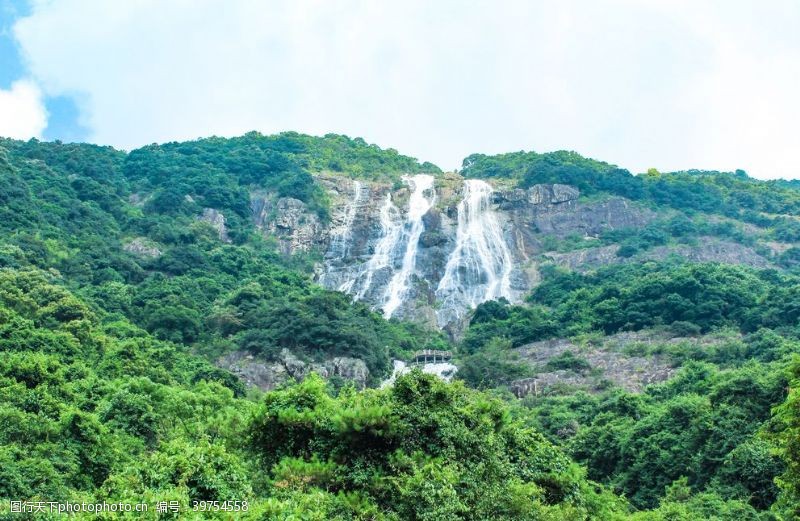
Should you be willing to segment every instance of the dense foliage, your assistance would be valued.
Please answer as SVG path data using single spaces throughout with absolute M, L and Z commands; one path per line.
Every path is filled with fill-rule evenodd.
M 332 399 L 319 379 L 308 379 L 297 387 L 268 395 L 249 430 L 249 442 L 271 473 L 277 488 L 284 490 L 282 510 L 304 502 L 303 496 L 316 489 L 327 491 L 320 497 L 323 516 L 368 519 L 557 519 L 593 517 L 610 520 L 624 512 L 624 503 L 584 481 L 582 471 L 537 433 L 510 419 L 502 403 L 456 385 L 448 385 L 431 376 L 417 372 L 402 378 L 389 390 L 358 393 L 344 391 Z
M 461 343 L 467 367 L 487 356 L 502 363 L 493 365 L 489 388 L 520 377 L 518 365 L 503 365 L 516 356 L 513 348 L 538 340 L 568 336 L 606 335 L 622 331 L 661 328 L 675 336 L 690 337 L 683 342 L 634 344 L 627 348 L 630 356 L 665 356 L 678 371 L 673 377 L 638 394 L 612 387 L 597 394 L 553 392 L 529 397 L 524 402 L 528 410 L 519 414 L 589 469 L 589 478 L 607 484 L 640 508 L 654 508 L 670 497 L 668 490 L 701 493 L 692 500 L 721 501 L 749 519 L 770 508 L 780 495 L 776 483 L 792 484 L 792 445 L 797 413 L 790 398 L 782 408 L 781 426 L 770 419 L 772 409 L 785 401 L 790 359 L 800 353 L 800 280 L 795 276 L 737 266 L 676 262 L 617 265 L 582 274 L 550 268 L 530 298 L 531 306 L 513 306 L 505 302 L 486 302 L 477 308 Z M 563 356 L 551 359 L 544 370 L 588 371 L 580 357 L 568 351 Z M 768 440 L 777 429 L 788 458 L 780 459 Z M 723 335 L 723 341 L 703 342 L 690 339 L 708 331 Z M 464 379 L 478 385 L 471 368 Z M 778 503 L 791 505 L 790 496 Z
M 391 390 L 359 393 L 349 387 L 332 396 L 320 379 L 312 376 L 297 386 L 266 395 L 260 405 L 242 398 L 241 382 L 173 344 L 156 340 L 123 319 L 103 325 L 85 304 L 58 285 L 52 276 L 38 271 L 2 269 L 0 275 L 0 387 L 1 393 L 0 497 L 51 501 L 182 501 L 249 500 L 251 518 L 286 518 L 292 511 L 314 519 L 443 519 L 447 518 L 556 519 L 590 515 L 602 519 L 625 510 L 624 503 L 587 482 L 581 470 L 541 435 L 511 420 L 502 402 L 419 373 L 401 378 Z
M 669 484 L 683 477 L 690 488 L 714 493 L 724 498 L 749 502 L 755 509 L 766 509 L 774 502 L 778 492 L 773 480 L 785 470 L 782 461 L 772 454 L 769 444 L 758 433 L 769 417 L 771 408 L 783 401 L 786 381 L 779 365 L 746 364 L 734 369 L 722 370 L 709 363 L 690 362 L 674 378 L 665 383 L 649 387 L 642 396 L 617 390 L 594 396 L 583 394 L 529 398 L 526 403 L 533 411 L 534 424 L 567 449 L 574 458 L 588 466 L 590 478 L 611 484 L 639 507 L 654 507 Z
M 800 334 L 797 328 L 800 321 L 800 278 L 770 270 L 756 270 L 745 267 L 711 263 L 699 264 L 676 262 L 613 265 L 584 274 L 551 268 L 544 270 L 545 278 L 529 297 L 530 306 L 514 306 L 502 301 L 492 301 L 481 304 L 475 311 L 462 343 L 464 350 L 474 352 L 496 337 L 508 338 L 513 348 L 540 339 L 600 331 L 608 334 L 626 330 L 636 330 L 656 326 L 670 326 L 680 334 L 705 332 L 722 327 L 734 327 L 744 332 L 751 332 L 763 327 L 781 330 L 794 335 Z M 770 356 L 779 356 L 785 353 L 774 353 Z
M 227 423 L 246 413 L 251 404 L 233 397 L 244 393 L 244 387 L 235 377 L 186 352 L 181 346 L 159 341 L 123 319 L 103 324 L 86 304 L 57 284 L 57 278 L 39 271 L 2 269 L 0 273 L 0 417 L 0 462 L 0 497 L 17 499 L 40 498 L 52 501 L 96 497 L 112 494 L 107 487 L 128 486 L 123 475 L 145 467 L 145 461 L 161 460 L 161 465 L 175 467 L 188 446 L 195 454 L 218 455 L 221 465 L 226 465 L 226 447 L 217 440 Z M 223 468 L 186 469 L 184 474 L 164 470 L 149 492 L 151 498 L 174 493 L 185 495 L 192 486 L 200 487 L 203 480 L 218 482 L 217 488 L 207 487 L 211 495 L 246 494 L 250 487 Z M 219 471 L 219 476 L 200 475 Z
M 737 218 L 762 226 L 771 226 L 776 239 L 791 242 L 800 239 L 800 224 L 794 216 L 800 214 L 800 193 L 793 184 L 782 181 L 758 181 L 749 177 L 741 169 L 733 173 L 698 170 L 664 173 L 651 169 L 645 174 L 636 175 L 607 163 L 585 158 L 574 152 L 559 151 L 549 153 L 519 152 L 489 156 L 474 153 L 464 160 L 461 173 L 466 177 L 489 178 L 510 178 L 523 188 L 542 183 L 561 183 L 578 187 L 583 195 L 610 194 L 654 205 L 674 208 L 683 212 L 706 212 Z
M 193 202 L 185 200 L 185 195 L 190 194 L 205 206 L 229 211 L 244 218 L 249 210 L 247 186 L 257 186 L 274 192 L 280 197 L 292 197 L 303 201 L 324 218 L 327 216 L 327 203 L 325 194 L 310 173 L 326 170 L 344 172 L 357 177 L 365 175 L 396 177 L 401 173 L 438 172 L 438 168 L 428 163 L 420 165 L 415 159 L 400 155 L 393 149 L 383 150 L 360 139 L 350 139 L 344 136 L 329 135 L 321 139 L 294 133 L 266 136 L 253 132 L 237 138 L 210 138 L 189 142 L 153 145 L 133 151 L 125 160 L 124 173 L 137 189 L 149 191 L 155 189 L 149 204 L 157 211 L 168 213 L 192 212 L 196 207 Z
M 211 138 L 194 142 L 150 146 L 125 154 L 103 146 L 2 140 L 0 151 L 0 198 L 2 206 L 0 266 L 54 269 L 63 276 L 63 282 L 89 301 L 106 321 L 122 315 L 160 339 L 184 343 L 212 356 L 240 348 L 274 359 L 286 347 L 305 357 L 356 356 L 365 360 L 374 380 L 389 370 L 389 353 L 403 353 L 442 343 L 442 336 L 418 334 L 419 328 L 411 324 L 386 322 L 362 305 L 354 305 L 341 295 L 313 286 L 305 258 L 285 258 L 253 228 L 249 212 L 249 189 L 255 186 L 272 194 L 305 198 L 302 194 L 283 191 L 296 175 L 309 176 L 311 169 L 330 168 L 333 161 L 359 173 L 374 168 L 387 175 L 428 168 L 405 156 L 341 136 L 315 138 L 293 133 L 269 136 L 253 133 L 234 139 Z M 232 243 L 220 242 L 215 229 L 197 217 L 206 206 L 223 210 Z M 135 237 L 161 251 L 159 256 L 133 255 L 123 248 Z M 322 189 L 309 177 L 303 177 L 296 185 L 309 190 L 310 206 Z
M 789 519 L 800 514 L 799 377 L 800 278 L 792 272 L 667 260 L 621 264 L 579 274 L 542 266 L 542 282 L 522 306 L 499 300 L 479 305 L 457 345 L 422 326 L 384 319 L 364 305 L 311 283 L 315 252 L 287 257 L 252 224 L 250 196 L 294 197 L 326 219 L 329 204 L 315 174 L 396 182 L 402 173 L 439 172 L 436 167 L 346 136 L 249 135 L 153 145 L 128 153 L 91 145 L 0 140 L 0 498 L 54 501 L 181 501 L 185 510 L 192 500 L 249 501 L 244 519 L 596 519 L 600 520 Z M 553 182 L 577 185 L 585 197 L 624 196 L 656 209 L 659 216 L 642 229 L 609 230 L 596 237 L 555 238 L 555 249 L 620 243 L 619 257 L 630 258 L 651 248 L 713 235 L 758 248 L 765 240 L 796 244 L 800 235 L 797 183 L 754 181 L 742 173 L 690 172 L 636 175 L 572 153 L 472 155 L 464 163 L 464 175 L 510 179 L 521 187 Z M 507 393 L 509 383 L 538 374 L 516 348 L 539 340 L 568 338 L 585 347 L 609 334 L 654 329 L 684 340 L 628 346 L 628 355 L 666 358 L 675 374 L 637 394 L 612 385 L 588 391 L 555 391 L 518 400 Z M 390 360 L 424 348 L 456 350 L 460 381 L 450 385 L 415 371 L 385 389 L 356 390 L 353 386 L 314 376 L 265 394 L 247 389 L 237 377 L 211 363 L 233 350 L 277 361 L 286 350 L 308 362 L 350 355 L 366 362 L 373 387 L 387 374 Z M 578 349 L 548 360 L 544 370 L 579 374 L 594 371 Z M 210 208 L 224 212 L 230 242 L 201 217 Z M 797 248 L 785 248 L 775 263 L 789 269 L 800 265 Z M 757 242 L 740 221 L 757 224 L 763 236 Z M 704 335 L 720 335 L 725 341 L 704 342 Z M 231 518 L 231 513 L 206 514 L 201 517 Z

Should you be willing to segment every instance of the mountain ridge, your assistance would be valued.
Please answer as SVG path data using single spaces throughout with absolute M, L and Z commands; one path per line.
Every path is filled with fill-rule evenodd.
M 800 222 L 797 190 L 789 183 L 753 181 L 740 173 L 648 173 L 638 176 L 571 153 L 472 156 L 460 173 L 433 171 L 430 165 L 343 136 L 251 135 L 149 146 L 127 153 L 90 145 L 0 140 L 0 388 L 2 392 L 4 497 L 136 499 L 254 498 L 254 517 L 309 510 L 323 517 L 404 518 L 422 514 L 480 520 L 503 504 L 502 519 L 607 519 L 788 518 L 795 507 L 792 441 L 797 374 Z M 453 387 L 414 372 L 383 391 L 371 390 L 387 377 L 393 360 L 408 360 L 424 349 L 452 351 L 459 381 Z M 431 325 L 457 308 L 460 324 L 447 335 Z M 401 303 L 385 320 L 384 287 Z M 434 505 L 421 501 L 428 485 L 442 494 Z M 467 469 L 452 457 L 467 450 L 476 457 Z M 412 176 L 432 173 L 432 189 Z M 459 296 L 459 308 L 440 303 L 454 294 Z M 209 471 L 196 468 L 199 460 L 214 462 Z M 493 501 L 480 501 L 488 483 Z

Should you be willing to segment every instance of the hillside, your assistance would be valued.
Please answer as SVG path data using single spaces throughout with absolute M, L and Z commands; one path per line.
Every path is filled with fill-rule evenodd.
M 225 500 L 247 500 L 251 519 L 465 519 L 788 519 L 800 514 L 797 380 L 800 374 L 800 194 L 795 183 L 751 180 L 744 172 L 649 172 L 639 175 L 568 152 L 469 156 L 457 173 L 346 136 L 249 135 L 148 146 L 128 153 L 94 145 L 0 140 L 0 440 L 0 496 L 9 499 L 95 501 Z M 425 349 L 454 351 L 458 382 L 447 384 L 416 371 L 379 390 L 394 361 Z

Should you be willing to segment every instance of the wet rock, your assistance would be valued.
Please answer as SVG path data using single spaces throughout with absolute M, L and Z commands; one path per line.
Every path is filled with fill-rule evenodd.
M 426 231 L 421 234 L 420 239 L 420 243 L 422 247 L 428 248 L 436 246 L 440 246 L 448 242 L 448 238 L 438 232 L 434 231 Z
M 386 303 L 386 288 L 403 263 L 409 190 L 395 182 L 348 178 L 334 174 L 318 174 L 316 178 L 326 191 L 331 202 L 329 222 L 324 223 L 300 201 L 255 191 L 251 197 L 254 223 L 264 234 L 276 238 L 283 253 L 317 251 L 322 259 L 316 268 L 317 280 L 324 287 L 345 292 L 377 309 Z M 543 253 L 552 262 L 575 269 L 580 269 L 627 261 L 616 256 L 617 245 L 564 253 L 546 252 L 544 237 L 566 238 L 571 235 L 597 237 L 604 231 L 647 226 L 658 214 L 644 206 L 618 196 L 583 201 L 577 188 L 561 184 L 539 184 L 526 189 L 495 189 L 488 199 L 512 258 L 511 286 L 514 303 L 540 281 L 539 268 Z M 436 293 L 456 244 L 459 204 L 464 194 L 464 179 L 452 172 L 436 178 L 436 203 L 423 217 L 424 231 L 420 234 L 414 267 L 402 305 L 394 312 L 393 317 L 413 320 L 443 328 L 456 339 L 465 325 L 468 310 L 442 311 L 443 304 Z M 679 249 L 653 249 L 647 254 L 659 258 L 676 252 L 688 258 L 717 260 L 739 256 L 748 264 L 761 266 L 765 260 L 754 253 L 717 243 L 713 246 L 706 244 Z M 386 209 L 387 196 L 392 203 L 388 218 L 391 223 L 400 224 L 397 245 L 366 276 L 368 266 L 387 228 L 381 224 L 382 210 Z M 437 315 L 453 318 L 443 325 Z

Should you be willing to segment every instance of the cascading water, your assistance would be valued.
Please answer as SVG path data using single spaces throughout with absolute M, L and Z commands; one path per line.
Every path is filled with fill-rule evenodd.
M 402 234 L 402 223 L 399 217 L 399 211 L 393 203 L 389 191 L 380 209 L 379 216 L 381 231 L 381 236 L 375 247 L 373 254 L 366 264 L 364 271 L 350 282 L 350 290 L 356 280 L 361 280 L 359 290 L 355 296 L 356 301 L 363 299 L 371 287 L 374 275 L 377 271 L 390 266 L 394 252 Z
M 369 189 L 366 189 L 360 181 L 353 181 L 353 193 L 352 197 L 344 207 L 341 223 L 331 234 L 331 241 L 328 249 L 326 253 L 326 259 L 328 266 L 333 265 L 340 264 L 347 259 L 352 242 L 352 227 L 359 210 L 359 206 L 363 203 L 365 191 L 368 195 Z M 355 279 L 350 279 L 339 285 L 337 289 L 344 292 L 349 292 Z M 319 282 L 323 285 L 328 285 L 328 277 L 329 273 L 327 271 L 320 276 Z
M 467 309 L 473 308 L 482 302 L 502 297 L 512 300 L 510 276 L 513 268 L 512 258 L 504 237 L 497 215 L 491 208 L 492 187 L 483 180 L 469 179 L 464 181 L 464 195 L 457 208 L 458 214 L 458 222 L 455 247 L 448 259 L 444 274 L 437 287 L 436 296 L 440 303 L 440 309 L 437 313 L 438 323 L 443 326 L 455 319 L 460 318 Z
M 403 180 L 411 189 L 408 212 L 404 229 L 405 249 L 400 270 L 394 273 L 387 287 L 384 295 L 385 301 L 382 307 L 386 319 L 390 318 L 395 311 L 401 306 L 408 292 L 411 276 L 414 271 L 419 240 L 424 228 L 423 217 L 435 203 L 436 195 L 434 188 L 434 177 L 425 173 L 412 176 L 404 176 Z
M 448 362 L 439 362 L 437 363 L 428 363 L 420 365 L 422 372 L 426 374 L 432 374 L 447 382 L 451 381 L 458 371 L 458 367 Z M 393 386 L 397 378 L 410 372 L 411 368 L 404 362 L 399 360 L 393 360 L 393 371 L 389 378 L 383 381 L 379 387 L 384 388 Z
M 340 233 L 336 234 L 333 238 L 331 244 L 331 249 L 335 252 L 340 252 L 342 258 L 346 257 L 348 252 L 350 243 L 352 226 L 358 210 L 358 206 L 362 199 L 362 183 L 359 181 L 353 181 L 353 197 L 346 206 L 344 210 L 343 228 Z
M 420 241 L 425 228 L 424 217 L 435 204 L 437 195 L 434 189 L 434 178 L 430 175 L 403 176 L 403 181 L 410 189 L 407 211 L 402 211 L 394 204 L 392 191 L 387 192 L 375 212 L 380 225 L 380 236 L 372 236 L 372 249 L 366 260 L 363 227 L 355 226 L 369 206 L 369 186 L 354 181 L 352 196 L 341 211 L 339 222 L 326 254 L 326 271 L 320 276 L 320 282 L 329 287 L 352 295 L 354 299 L 368 301 L 388 318 L 397 315 L 412 296 L 415 273 L 430 272 L 430 265 L 420 266 L 419 254 L 428 261 L 439 252 L 432 247 L 422 256 Z M 457 207 L 457 224 L 454 237 L 448 242 L 452 247 L 443 266 L 442 275 L 435 290 L 437 323 L 442 327 L 457 323 L 472 308 L 485 301 L 502 297 L 514 301 L 511 285 L 513 259 L 505 240 L 500 218 L 491 206 L 492 188 L 488 183 L 478 180 L 465 180 L 463 187 L 463 196 Z

